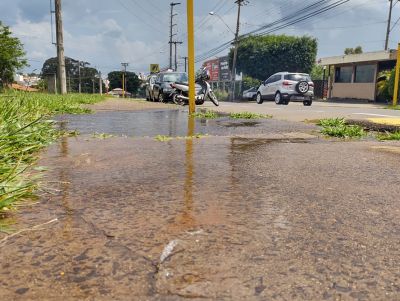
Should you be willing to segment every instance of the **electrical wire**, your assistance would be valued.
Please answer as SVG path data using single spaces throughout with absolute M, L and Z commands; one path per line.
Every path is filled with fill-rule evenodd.
M 298 18 L 294 18 L 299 15 L 291 14 L 290 16 L 286 16 L 269 24 L 267 24 L 256 30 L 254 30 L 245 34 L 240 37 L 241 38 L 247 37 L 256 33 L 255 36 L 262 36 L 290 26 L 311 18 L 342 5 L 350 1 L 351 0 L 340 0 L 330 4 L 321 7 L 320 3 L 321 4 L 327 4 L 325 0 L 321 0 L 309 5 L 299 11 L 305 12 L 309 10 L 313 7 L 318 9 L 316 9 L 310 13 L 309 13 Z M 227 49 L 231 45 L 234 40 L 231 40 L 207 52 L 196 57 L 196 62 L 199 62 L 216 55 Z

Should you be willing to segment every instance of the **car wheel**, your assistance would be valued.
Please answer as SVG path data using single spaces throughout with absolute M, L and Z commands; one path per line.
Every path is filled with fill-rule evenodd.
M 159 93 L 158 100 L 160 103 L 164 103 L 165 101 L 164 96 L 162 91 Z
M 278 105 L 283 104 L 282 100 L 282 96 L 280 92 L 278 92 L 280 91 L 276 92 L 275 97 L 275 103 Z
M 257 93 L 256 98 L 257 105 L 258 104 L 262 104 L 263 103 L 263 99 L 262 98 L 261 93 Z
M 312 100 L 306 100 L 308 101 L 304 101 L 303 104 L 305 106 L 311 106 L 312 104 Z
M 295 88 L 297 92 L 301 94 L 305 94 L 309 91 L 310 87 L 307 81 L 302 81 L 298 82 L 298 83 Z

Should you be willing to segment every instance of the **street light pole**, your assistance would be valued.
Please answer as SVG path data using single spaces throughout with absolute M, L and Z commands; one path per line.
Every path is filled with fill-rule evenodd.
M 210 14 L 209 15 L 218 17 L 228 29 L 233 35 L 235 35 L 235 31 L 234 33 L 233 31 L 223 19 L 220 15 L 212 11 L 208 13 Z

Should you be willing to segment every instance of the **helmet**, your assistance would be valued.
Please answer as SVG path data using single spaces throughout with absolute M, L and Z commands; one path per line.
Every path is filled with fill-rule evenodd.
M 207 68 L 203 68 L 201 75 L 202 79 L 205 80 L 209 80 L 210 78 L 210 73 L 208 69 Z

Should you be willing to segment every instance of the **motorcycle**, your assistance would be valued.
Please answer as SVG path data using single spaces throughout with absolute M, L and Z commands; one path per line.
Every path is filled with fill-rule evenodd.
M 195 88 L 196 92 L 195 101 L 196 105 L 200 105 L 204 104 L 205 100 L 208 99 L 213 102 L 214 106 L 219 106 L 219 102 L 217 98 L 212 90 L 210 85 L 208 81 L 210 77 L 206 69 L 203 69 L 201 73 L 197 76 L 195 81 L 196 85 Z M 173 91 L 171 94 L 173 102 L 179 105 L 187 105 L 189 101 L 189 95 L 188 97 L 189 89 L 188 83 L 176 82 L 171 84 Z

